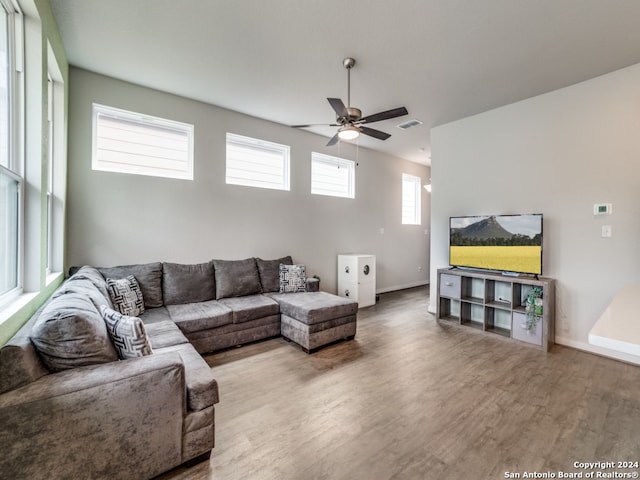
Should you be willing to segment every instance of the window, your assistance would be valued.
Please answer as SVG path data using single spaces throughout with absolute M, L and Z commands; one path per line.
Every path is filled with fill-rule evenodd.
M 0 165 L 9 168 L 13 167 L 11 160 L 10 153 L 11 115 L 11 110 L 12 96 L 11 91 L 12 83 L 12 59 L 10 43 L 10 16 L 3 4 L 0 4 Z
M 193 143 L 194 129 L 193 125 L 118 109 L 93 103 L 93 141 L 92 166 L 94 170 L 193 180 Z
M 421 225 L 421 210 L 420 206 L 421 202 L 421 181 L 420 177 L 407 174 L 403 174 L 402 179 L 402 224 Z
M 48 166 L 47 173 L 47 209 L 46 213 L 47 231 L 46 266 L 47 275 L 52 272 L 53 244 L 53 199 L 54 153 L 54 114 L 53 109 L 54 103 L 53 94 L 54 96 L 53 80 L 49 74 L 48 81 L 48 86 L 47 90 L 48 96 L 47 123 L 47 133 L 48 137 L 47 154 L 47 162 Z
M 289 191 L 290 187 L 289 173 L 290 169 L 290 147 L 262 140 L 242 136 L 230 133 L 226 133 L 226 183 L 230 184 Z
M 20 198 L 22 183 L 21 178 L 0 166 L 0 224 L 1 228 L 0 233 L 0 298 L 9 292 L 18 287 L 19 250 Z
M 48 100 L 47 117 L 47 127 L 48 140 L 46 152 L 47 156 L 47 183 L 42 185 L 46 190 L 46 225 L 47 229 L 46 262 L 46 276 L 63 271 L 64 235 L 64 193 L 66 188 L 65 175 L 65 149 L 64 92 L 65 88 L 63 77 L 53 50 L 48 44 L 48 83 L 47 96 Z
M 312 152 L 312 168 L 311 193 L 338 197 L 351 198 L 355 197 L 354 187 L 355 181 L 355 162 L 314 152 Z
M 16 31 L 20 31 L 21 19 L 20 15 L 3 2 L 0 2 L 0 304 L 20 293 L 20 272 L 22 205 L 23 178 L 21 174 L 22 166 L 19 160 L 16 142 L 20 123 L 18 109 L 19 87 L 17 65 L 19 57 Z

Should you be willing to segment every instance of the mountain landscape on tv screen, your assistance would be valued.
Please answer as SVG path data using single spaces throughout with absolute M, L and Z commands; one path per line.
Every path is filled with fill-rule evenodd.
M 504 228 L 499 222 L 495 215 L 484 218 L 480 217 L 479 220 L 466 226 L 457 228 L 452 223 L 450 235 L 450 246 L 540 246 L 542 238 L 541 233 L 531 236 L 524 234 L 511 232 Z

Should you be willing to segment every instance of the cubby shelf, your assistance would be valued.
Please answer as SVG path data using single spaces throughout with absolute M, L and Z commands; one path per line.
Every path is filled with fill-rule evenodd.
M 547 351 L 554 341 L 555 281 L 550 278 L 542 277 L 536 278 L 524 276 L 504 276 L 499 274 L 457 269 L 438 269 L 437 316 L 438 320 L 454 321 L 463 325 L 489 332 L 530 344 Z M 542 314 L 538 316 L 537 327 L 526 330 L 526 300 L 531 290 L 536 287 L 541 288 L 543 292 L 542 301 Z

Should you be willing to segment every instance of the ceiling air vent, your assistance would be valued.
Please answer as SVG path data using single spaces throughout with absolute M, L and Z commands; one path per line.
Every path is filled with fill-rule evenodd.
M 397 125 L 398 128 L 405 130 L 409 129 L 409 128 L 417 126 L 423 124 L 423 122 L 419 120 L 415 119 L 414 119 L 402 123 Z

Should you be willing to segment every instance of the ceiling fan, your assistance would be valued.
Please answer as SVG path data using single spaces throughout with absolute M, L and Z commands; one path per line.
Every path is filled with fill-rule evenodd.
M 407 115 L 408 111 L 404 106 L 370 115 L 362 117 L 362 110 L 350 106 L 350 71 L 356 63 L 355 59 L 351 58 L 344 58 L 343 65 L 347 70 L 347 106 L 345 106 L 342 100 L 338 98 L 327 98 L 328 102 L 334 110 L 337 116 L 336 123 L 330 124 L 320 124 L 294 125 L 293 128 L 305 128 L 314 125 L 327 125 L 340 127 L 335 135 L 328 141 L 327 146 L 331 146 L 335 144 L 340 140 L 349 140 L 357 138 L 361 133 L 382 140 L 386 140 L 392 135 L 363 125 L 375 122 L 394 118 Z

